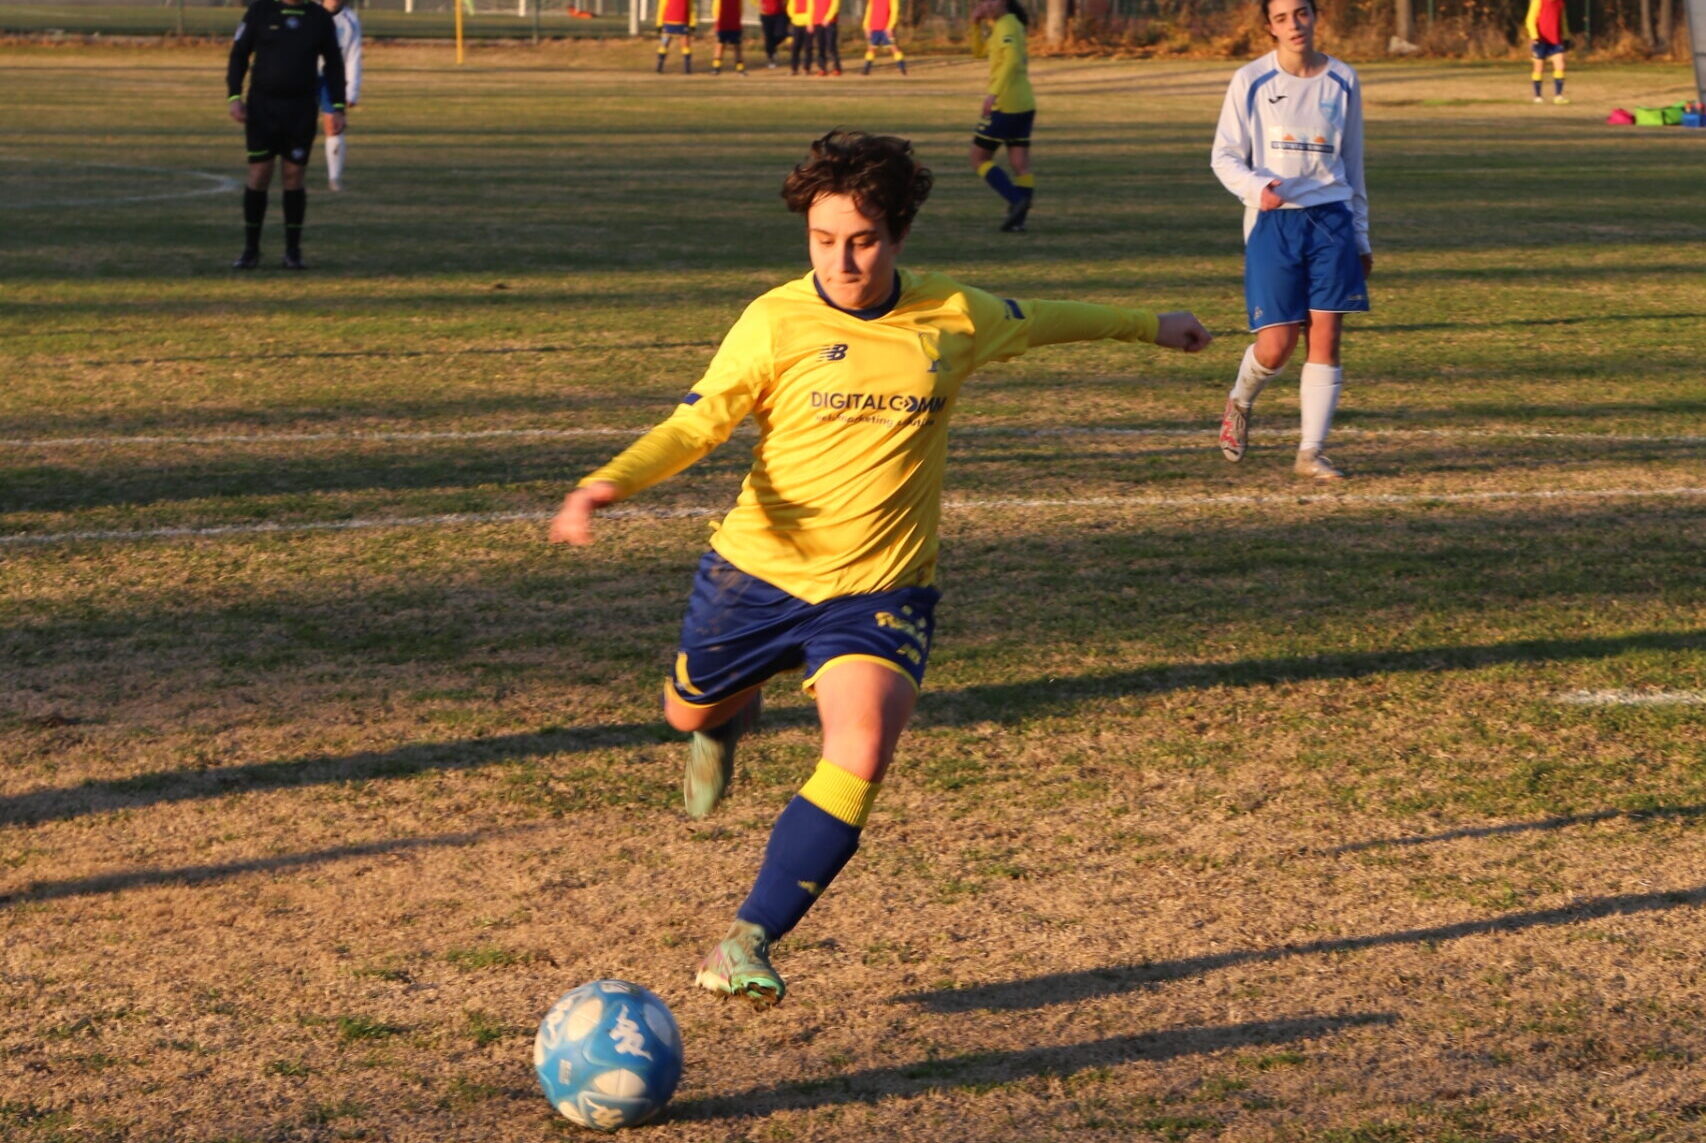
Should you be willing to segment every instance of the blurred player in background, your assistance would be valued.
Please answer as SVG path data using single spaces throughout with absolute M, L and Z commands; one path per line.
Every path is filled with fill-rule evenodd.
M 345 110 L 352 109 L 358 104 L 362 77 L 362 29 L 355 12 L 342 0 L 321 0 L 323 7 L 332 15 L 340 51 L 344 64 L 346 87 Z M 341 192 L 345 157 L 345 121 L 343 117 L 335 117 L 329 86 L 322 72 L 319 88 L 319 100 L 327 161 L 328 189 Z
M 664 70 L 667 54 L 672 37 L 680 36 L 684 74 L 690 74 L 692 69 L 692 38 L 696 28 L 697 14 L 695 0 L 658 0 L 657 24 L 660 32 L 660 39 L 657 51 L 656 71 L 661 74 Z
M 790 25 L 788 17 L 786 0 L 759 0 L 760 8 L 760 20 L 767 68 L 777 68 L 776 52 L 783 41 L 788 38 Z
M 699 565 L 672 676 L 663 689 L 667 722 L 694 735 L 682 786 L 687 814 L 702 819 L 719 804 L 732 778 L 735 743 L 756 721 L 763 682 L 781 671 L 804 669 L 804 688 L 816 701 L 823 731 L 822 760 L 774 824 L 753 886 L 729 931 L 700 964 L 695 983 L 711 991 L 773 1005 L 786 990 L 769 957 L 770 945 L 794 928 L 851 858 L 922 685 L 933 634 L 940 508 L 949 424 L 961 386 L 979 366 L 1046 345 L 1109 338 L 1197 351 L 1210 337 L 1193 315 L 1072 302 L 1007 300 L 936 274 L 899 269 L 896 262 L 933 181 L 904 139 L 836 131 L 819 139 L 784 183 L 783 198 L 805 221 L 811 272 L 751 302 L 725 337 L 706 372 L 669 417 L 569 493 L 549 530 L 550 541 L 589 544 L 594 512 L 670 477 L 716 449 L 749 414 L 760 426 L 752 468 Z
M 839 24 L 840 0 L 809 0 L 811 29 L 816 45 L 819 76 L 842 75 L 842 70 L 839 46 Z
M 1037 106 L 1029 80 L 1026 41 L 1028 13 L 1019 0 L 980 0 L 973 10 L 972 41 L 974 56 L 988 55 L 991 73 L 970 150 L 970 161 L 976 172 L 1009 204 L 1006 216 L 999 229 L 1005 232 L 1023 232 L 1034 195 L 1035 180 L 1030 167 L 1031 134 Z M 996 162 L 996 153 L 1005 145 L 1013 172 L 1011 177 Z M 981 26 L 991 24 L 986 38 Z
M 906 64 L 904 56 L 895 38 L 898 25 L 900 0 L 867 0 L 862 23 L 867 36 L 867 44 L 863 74 L 871 74 L 876 57 L 876 48 L 885 46 L 889 48 L 902 75 L 906 74 Z
M 713 60 L 713 75 L 721 75 L 725 46 L 734 46 L 735 72 L 745 74 L 742 35 L 743 0 L 715 0 L 714 26 L 716 35 L 716 43 Z
M 322 78 L 331 103 L 331 120 L 341 132 L 346 97 L 343 61 L 332 16 L 316 3 L 254 0 L 235 33 L 227 68 L 228 110 L 232 119 L 245 127 L 248 167 L 244 199 L 245 245 L 232 267 L 248 271 L 259 263 L 259 240 L 267 207 L 268 190 L 277 160 L 281 158 L 286 241 L 283 267 L 298 270 L 305 268 L 300 247 L 306 212 L 305 174 L 314 138 Z M 242 93 L 252 58 L 247 101 Z
M 1372 268 L 1363 162 L 1363 115 L 1358 76 L 1350 66 L 1315 49 L 1316 15 L 1312 0 L 1258 0 L 1264 24 L 1276 43 L 1275 50 L 1237 70 L 1224 100 L 1211 158 L 1212 169 L 1225 187 L 1245 204 L 1245 290 L 1249 327 L 1256 337 L 1246 352 L 1224 410 L 1219 445 L 1227 461 L 1240 461 L 1246 452 L 1252 405 L 1266 383 L 1285 366 L 1301 334 L 1307 337 L 1307 353 L 1300 384 L 1301 440 L 1294 468 L 1299 476 L 1331 481 L 1345 476 L 1323 453 L 1342 386 L 1340 347 L 1343 313 L 1369 310 L 1366 279 Z
M 811 11 L 813 0 L 787 0 L 787 7 L 792 33 L 791 57 L 792 61 L 792 75 L 800 75 L 803 60 L 805 74 L 809 75 L 813 67 L 815 40 L 812 30 Z
M 1532 67 L 1531 76 L 1534 103 L 1543 103 L 1542 84 L 1545 61 L 1550 59 L 1552 64 L 1554 89 L 1553 103 L 1562 105 L 1571 102 L 1564 94 L 1566 54 L 1570 46 L 1569 32 L 1564 0 L 1530 0 L 1525 21 L 1525 29 L 1531 42 Z

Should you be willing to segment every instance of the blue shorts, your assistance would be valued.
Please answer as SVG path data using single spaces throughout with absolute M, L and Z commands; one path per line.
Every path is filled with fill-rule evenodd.
M 690 37 L 693 33 L 693 29 L 689 24 L 666 23 L 661 26 L 661 34 L 666 35 L 682 35 Z
M 743 31 L 739 29 L 731 30 L 718 29 L 716 33 L 717 43 L 725 46 L 729 45 L 738 46 L 742 44 Z
M 330 96 L 329 85 L 322 74 L 318 82 L 318 99 L 320 112 L 325 115 L 335 114 L 338 109 L 333 106 Z
M 699 562 L 671 681 L 676 696 L 688 705 L 708 706 L 755 687 L 779 672 L 804 667 L 803 689 L 811 695 L 816 680 L 831 663 L 849 659 L 873 661 L 906 675 L 916 687 L 921 687 L 927 662 L 934 607 L 941 593 L 933 587 L 900 588 L 885 592 L 840 596 L 812 605 L 734 567 L 713 550 Z
M 1536 60 L 1545 60 L 1555 55 L 1562 55 L 1568 50 L 1569 42 L 1555 43 L 1538 39 L 1531 42 L 1531 50 L 1532 58 Z
M 1369 311 L 1369 303 L 1351 209 L 1343 202 L 1305 208 L 1262 210 L 1246 242 L 1245 290 L 1250 330 L 1305 321 L 1310 310 L 1345 313 Z
M 997 150 L 1004 144 L 1010 147 L 1028 147 L 1034 121 L 1035 110 L 1017 113 L 1007 113 L 993 111 L 975 126 L 973 144 L 986 150 Z
M 868 42 L 871 47 L 890 46 L 895 46 L 890 32 L 883 30 L 871 30 L 868 34 Z

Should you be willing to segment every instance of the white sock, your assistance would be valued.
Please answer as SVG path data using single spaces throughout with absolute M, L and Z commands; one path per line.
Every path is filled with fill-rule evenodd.
M 344 135 L 327 135 L 325 139 L 325 146 L 328 174 L 329 182 L 340 182 L 342 178 L 345 152 L 345 144 Z
M 1244 406 L 1251 405 L 1270 379 L 1280 371 L 1278 368 L 1270 369 L 1259 362 L 1255 352 L 1255 346 L 1253 342 L 1245 351 L 1231 394 L 1232 399 Z
M 1342 368 L 1318 363 L 1307 363 L 1302 367 L 1300 390 L 1301 416 L 1301 434 L 1300 451 L 1320 450 L 1325 446 L 1342 386 Z

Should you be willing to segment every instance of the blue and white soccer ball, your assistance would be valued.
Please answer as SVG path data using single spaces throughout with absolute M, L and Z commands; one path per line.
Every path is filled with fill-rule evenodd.
M 534 1064 L 546 1097 L 563 1116 L 580 1126 L 608 1132 L 645 1123 L 660 1112 L 674 1093 L 682 1071 L 682 1046 L 678 1026 L 666 1003 L 646 988 L 621 980 L 599 980 L 579 986 L 561 997 L 543 1018 L 535 1039 Z

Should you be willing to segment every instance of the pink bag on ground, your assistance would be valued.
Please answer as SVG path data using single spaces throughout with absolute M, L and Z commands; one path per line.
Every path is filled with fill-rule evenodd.
M 1631 125 L 1635 124 L 1635 118 L 1629 111 L 1620 108 L 1613 110 L 1607 117 L 1605 122 L 1609 125 Z

